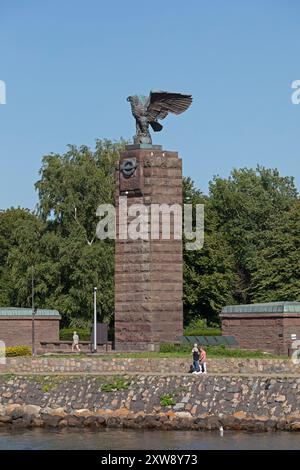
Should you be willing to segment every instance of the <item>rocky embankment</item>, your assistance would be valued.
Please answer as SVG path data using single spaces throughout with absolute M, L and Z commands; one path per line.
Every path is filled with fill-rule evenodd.
M 226 429 L 239 429 L 260 431 L 271 430 L 300 430 L 300 413 L 299 409 L 300 387 L 300 377 L 242 376 L 230 376 L 224 377 L 211 375 L 159 376 L 131 376 L 127 375 L 102 376 L 82 375 L 78 376 L 50 375 L 21 375 L 0 375 L 0 427 L 91 427 L 96 429 L 106 427 L 167 429 L 218 429 L 221 425 Z

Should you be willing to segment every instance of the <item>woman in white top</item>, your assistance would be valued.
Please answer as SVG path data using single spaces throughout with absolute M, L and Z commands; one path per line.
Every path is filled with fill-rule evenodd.
M 79 336 L 78 336 L 76 331 L 74 331 L 73 338 L 72 351 L 74 351 L 74 347 L 78 352 L 80 352 L 79 343 Z

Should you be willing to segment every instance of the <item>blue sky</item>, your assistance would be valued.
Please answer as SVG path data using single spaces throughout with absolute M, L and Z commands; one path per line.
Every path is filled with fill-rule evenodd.
M 34 208 L 37 201 L 34 184 L 37 180 L 42 156 L 51 152 L 65 152 L 67 144 L 86 144 L 93 147 L 96 138 L 131 138 L 134 133 L 134 124 L 126 98 L 130 94 L 147 94 L 151 88 L 192 93 L 194 100 L 192 107 L 183 115 L 166 117 L 162 134 L 155 134 L 154 143 L 161 143 L 166 150 L 178 150 L 183 160 L 184 174 L 193 178 L 200 189 L 206 192 L 209 180 L 215 175 L 228 176 L 233 167 L 254 167 L 258 164 L 278 168 L 283 175 L 293 175 L 300 189 L 300 107 L 291 103 L 291 82 L 300 78 L 299 56 L 300 36 L 300 1 L 217 0 L 153 0 L 149 1 L 125 0 L 43 0 L 0 0 L 0 79 L 5 81 L 7 89 L 7 105 L 0 105 L 0 209 L 15 206 Z

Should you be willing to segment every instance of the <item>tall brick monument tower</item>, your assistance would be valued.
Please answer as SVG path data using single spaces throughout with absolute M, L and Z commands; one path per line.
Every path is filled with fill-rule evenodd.
M 181 229 L 182 225 L 182 163 L 176 152 L 163 151 L 161 146 L 153 145 L 149 130 L 150 126 L 157 133 L 164 127 L 157 121 L 165 118 L 169 113 L 182 114 L 192 103 L 192 95 L 159 91 L 151 91 L 149 96 L 134 95 L 127 98 L 131 105 L 131 110 L 136 122 L 136 134 L 134 138 L 134 145 L 128 145 L 122 154 L 117 169 L 116 207 L 117 211 L 115 271 L 115 349 L 120 350 L 158 350 L 160 343 L 173 343 L 183 333 L 183 270 Z M 131 232 L 132 218 L 136 218 L 138 204 L 140 208 L 140 232 L 137 236 Z M 155 213 L 159 205 L 159 214 L 155 224 Z M 124 203 L 129 217 L 124 218 Z M 164 218 L 167 213 L 169 223 Z M 165 233 L 167 223 L 169 230 Z
M 117 230 L 115 266 L 115 347 L 119 350 L 157 350 L 160 343 L 172 343 L 183 333 L 183 308 L 182 304 L 183 282 L 182 240 L 174 235 L 174 221 L 171 215 L 170 234 L 170 240 L 162 239 L 161 226 L 158 235 L 153 239 L 150 226 L 148 232 L 150 237 L 142 239 L 120 239 L 120 235 L 126 233 L 131 219 L 124 222 L 117 216 Z M 175 204 L 182 206 L 182 162 L 176 152 L 165 151 L 159 146 L 138 144 L 126 147 L 117 166 L 116 210 L 118 215 L 120 200 L 126 201 L 129 214 L 131 205 L 138 204 L 146 205 L 149 215 L 149 225 L 151 220 L 152 204 L 166 205 L 171 206 Z

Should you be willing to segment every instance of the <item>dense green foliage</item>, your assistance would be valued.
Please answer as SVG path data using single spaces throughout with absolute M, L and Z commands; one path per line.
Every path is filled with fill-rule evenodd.
M 90 326 L 85 328 L 76 328 L 76 331 L 79 337 L 80 342 L 81 341 L 90 341 L 91 339 L 91 330 Z M 61 328 L 60 331 L 60 340 L 63 341 L 71 341 L 73 340 L 74 328 Z M 111 325 L 108 329 L 108 341 L 113 341 L 114 339 L 114 329 Z
M 114 306 L 114 243 L 110 240 L 100 240 L 95 237 L 98 220 L 96 213 L 98 205 L 102 203 L 113 203 L 114 197 L 115 164 L 121 150 L 126 142 L 114 143 L 107 141 L 97 141 L 94 153 L 85 146 L 78 148 L 70 145 L 68 152 L 63 155 L 52 154 L 44 156 L 40 173 L 41 177 L 36 186 L 39 196 L 38 210 L 36 214 L 20 209 L 11 209 L 0 213 L 0 306 L 9 305 L 27 307 L 31 305 L 31 277 L 34 270 L 35 292 L 35 303 L 40 308 L 56 308 L 63 314 L 63 325 L 68 325 L 72 328 L 83 328 L 89 326 L 93 304 L 93 287 L 97 287 L 98 318 L 105 321 L 112 321 Z
M 121 377 L 117 377 L 113 382 L 107 382 L 101 385 L 101 391 L 104 392 L 111 392 L 115 391 L 128 389 L 130 382 L 126 381 Z
M 188 325 L 184 330 L 184 335 L 187 336 L 219 336 L 223 333 L 221 333 L 221 328 L 209 328 L 211 327 L 206 328 L 194 329 Z
M 185 269 L 184 302 L 186 323 L 199 314 L 210 322 L 216 322 L 222 306 L 233 303 L 246 303 L 287 300 L 292 301 L 300 300 L 300 249 L 300 200 L 292 177 L 281 177 L 277 170 L 259 167 L 255 170 L 247 169 L 233 170 L 229 178 L 215 177 L 210 183 L 208 197 L 204 197 L 189 184 L 189 195 L 198 202 L 204 201 L 205 207 L 205 241 L 202 250 L 185 252 Z
M 184 335 L 187 336 L 217 336 L 221 335 L 221 328 L 216 327 L 218 325 L 211 322 L 209 327 L 208 327 L 206 319 L 201 319 L 197 317 L 196 317 L 185 327 L 184 331 Z
M 60 340 L 63 341 L 72 341 L 73 339 L 74 329 L 70 328 L 64 328 L 60 329 Z M 91 337 L 91 335 L 90 328 L 77 328 L 76 331 L 79 337 L 80 342 L 81 341 L 90 341 Z
M 160 406 L 164 407 L 171 406 L 177 405 L 176 404 L 176 402 L 173 397 L 172 394 L 165 394 L 160 397 Z
M 78 147 L 70 146 L 64 155 L 50 154 L 43 158 L 40 179 L 35 185 L 40 198 L 36 213 L 22 208 L 0 211 L 0 306 L 12 306 L 29 307 L 31 303 L 31 278 L 33 272 L 35 284 L 35 301 L 38 308 L 56 308 L 63 314 L 63 326 L 79 331 L 81 339 L 86 339 L 93 311 L 93 286 L 98 287 L 98 318 L 113 324 L 114 298 L 114 242 L 110 240 L 100 240 L 95 236 L 97 223 L 96 209 L 100 203 L 112 203 L 114 198 L 115 176 L 115 163 L 126 142 L 97 141 L 94 152 L 85 146 Z M 184 250 L 184 318 L 189 334 L 208 334 L 207 326 L 217 328 L 219 311 L 225 304 L 286 300 L 300 300 L 300 200 L 292 177 L 282 177 L 276 170 L 258 167 L 257 169 L 235 169 L 228 178 L 214 177 L 209 186 L 209 194 L 205 195 L 197 189 L 190 178 L 184 179 L 184 203 L 205 204 L 205 239 L 203 248 L 195 251 Z M 200 318 L 208 322 L 201 326 L 191 322 Z M 64 332 L 61 339 L 71 338 L 68 332 Z

